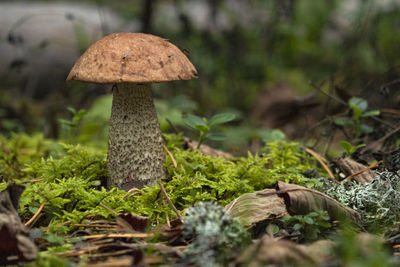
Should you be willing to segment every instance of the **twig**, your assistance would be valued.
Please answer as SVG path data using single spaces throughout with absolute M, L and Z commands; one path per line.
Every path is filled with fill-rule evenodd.
M 388 133 L 386 135 L 379 139 L 373 142 L 372 142 L 363 148 L 361 149 L 361 153 L 368 150 L 369 149 L 373 147 L 377 144 L 383 141 L 392 135 L 399 131 L 400 131 L 400 126 L 397 126 L 395 129 Z
M 22 183 L 24 184 L 29 183 L 38 182 L 44 180 L 43 178 L 35 178 L 35 179 L 23 181 Z
M 394 128 L 392 124 L 381 119 L 373 116 L 373 117 L 370 118 L 380 123 L 384 124 L 390 128 L 394 129 L 392 128 Z
M 125 194 L 122 198 L 122 199 L 126 199 L 128 196 L 136 194 L 140 194 L 143 192 L 137 188 L 132 188 L 126 193 L 128 194 Z
M 175 159 L 172 154 L 164 144 L 162 144 L 164 149 L 167 153 L 171 159 L 173 164 L 175 168 L 177 167 L 177 163 Z
M 38 209 L 31 219 L 26 222 L 25 225 L 27 227 L 34 222 L 39 215 L 40 213 L 43 209 L 45 205 L 46 201 L 43 201 Z
M 166 191 L 161 181 L 159 180 L 158 179 L 158 183 L 160 187 L 160 189 L 167 201 L 170 205 L 173 210 L 179 219 L 179 220 L 183 222 L 182 216 L 181 216 L 179 212 L 176 208 L 174 204 L 173 204 Z
M 384 108 L 379 110 L 382 112 L 380 113 L 387 113 L 396 115 L 400 115 L 400 110 L 393 109 L 387 108 L 389 109 Z
M 172 122 L 167 118 L 166 120 L 174 131 L 175 131 L 176 134 L 179 134 L 180 132 Z
M 362 173 L 366 171 L 376 167 L 377 166 L 381 163 L 383 163 L 383 160 L 381 160 L 369 166 L 358 171 L 353 174 L 352 174 L 344 179 L 340 182 L 343 183 Z
M 381 90 L 386 87 L 397 83 L 400 83 L 400 79 L 396 79 L 394 80 L 393 80 L 380 86 L 379 89 Z
M 320 155 L 314 151 L 308 148 L 304 147 L 302 147 L 306 152 L 312 155 L 312 156 L 316 158 L 316 159 L 322 166 L 326 171 L 331 179 L 338 184 L 340 184 L 335 178 L 333 174 L 329 168 L 325 163 L 325 162 L 329 162 L 327 160 Z
M 114 215 L 119 216 L 120 214 L 115 211 L 102 203 L 99 203 L 99 207 L 100 206 L 114 214 Z
M 153 237 L 153 234 L 149 233 L 113 233 L 111 234 L 99 234 L 83 236 L 80 238 L 87 240 L 91 239 L 104 238 L 144 238 Z
M 74 226 L 81 227 L 89 227 L 104 228 L 117 228 L 117 226 L 115 225 L 111 225 L 95 224 L 88 224 L 76 223 L 78 224 L 74 224 Z
M 103 267 L 128 266 L 133 266 L 133 263 L 134 261 L 132 257 L 123 257 L 119 258 L 112 258 L 108 260 L 100 262 L 85 264 L 85 267 Z
M 169 212 L 165 211 L 166 218 L 166 222 L 168 227 L 171 228 L 170 220 L 168 214 L 168 213 Z M 166 200 L 163 200 L 163 204 L 166 205 L 168 204 L 164 201 Z
M 114 251 L 101 253 L 95 254 L 91 254 L 87 255 L 88 257 L 92 259 L 97 258 L 109 257 L 114 256 L 125 255 L 129 255 L 129 253 L 132 253 L 132 249 L 128 248 L 130 249 L 126 249 Z M 118 265 L 114 265 L 112 266 L 116 266 Z
M 321 87 L 314 84 L 315 83 L 310 83 L 311 86 L 318 91 L 322 93 L 331 98 L 337 102 L 342 104 L 346 106 L 348 106 L 347 103 L 340 99 L 335 96 L 332 95 L 324 91 L 320 88 Z

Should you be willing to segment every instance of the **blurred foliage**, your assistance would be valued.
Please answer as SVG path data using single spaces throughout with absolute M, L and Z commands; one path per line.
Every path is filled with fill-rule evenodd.
M 240 115 L 230 110 L 226 112 L 213 115 L 214 119 L 225 120 L 213 122 L 212 120 L 206 122 L 201 118 L 190 113 L 197 109 L 197 104 L 188 97 L 181 95 L 177 95 L 166 100 L 158 99 L 154 99 L 160 125 L 162 132 L 178 131 L 185 130 L 185 135 L 196 138 L 198 138 L 198 134 L 193 131 L 195 124 L 188 122 L 187 118 L 196 118 L 201 124 L 212 123 L 208 128 L 212 127 L 212 132 L 205 133 L 203 138 L 210 143 L 210 141 L 217 141 L 211 144 L 220 146 L 239 155 L 243 154 L 243 148 L 247 146 L 252 140 L 260 140 L 265 143 L 271 142 L 277 140 L 285 141 L 285 134 L 279 130 L 263 129 L 247 126 L 226 126 L 225 116 L 230 120 L 236 118 L 240 119 Z M 107 149 L 108 140 L 109 120 L 111 113 L 112 99 L 112 95 L 106 95 L 97 98 L 89 108 L 87 112 L 83 110 L 77 111 L 71 107 L 68 108 L 69 113 L 66 117 L 58 119 L 59 125 L 60 138 L 68 143 L 89 145 L 103 149 Z
M 373 133 L 373 128 L 370 126 L 362 122 L 362 119 L 368 118 L 380 115 L 380 111 L 376 109 L 372 110 L 368 110 L 368 103 L 365 99 L 357 97 L 353 97 L 348 100 L 348 104 L 350 108 L 351 112 L 351 116 L 347 117 L 336 117 L 333 121 L 337 126 L 344 127 L 348 127 L 352 128 L 353 132 L 352 132 L 351 136 L 355 136 L 354 137 L 355 142 L 359 142 L 360 135 Z
M 95 0 L 85 0 L 84 2 L 111 8 L 119 13 L 129 22 L 135 21 L 144 26 L 146 14 L 145 3 L 151 2 L 150 27 L 151 32 L 169 39 L 186 53 L 199 71 L 200 79 L 195 81 L 166 83 L 155 86 L 155 94 L 159 101 L 158 109 L 162 115 L 165 110 L 178 126 L 181 121 L 177 112 L 190 112 L 210 117 L 218 112 L 223 112 L 229 109 L 241 114 L 241 119 L 236 122 L 243 134 L 249 129 L 254 130 L 256 122 L 252 116 L 254 103 L 262 91 L 272 87 L 282 80 L 298 93 L 303 94 L 312 91 L 309 82 L 318 83 L 322 81 L 330 81 L 332 87 L 340 89 L 350 96 L 370 96 L 367 91 L 377 89 L 399 77 L 400 52 L 397 48 L 400 34 L 400 6 L 394 1 L 355 1 L 349 2 L 344 0 L 324 1 L 305 0 L 283 1 L 277 0 L 263 1 L 259 0 L 213 1 L 171 1 L 167 0 L 149 1 L 137 1 L 135 5 L 122 0 L 111 1 Z M 59 133 L 54 129 L 55 123 L 49 124 L 49 118 L 55 114 L 60 117 L 60 106 L 50 108 L 35 106 L 19 97 L 17 93 L 6 86 L 0 97 L 0 130 L 8 135 L 13 131 L 24 131 L 41 130 L 46 131 L 46 135 L 57 137 Z M 91 86 L 73 84 L 58 97 L 64 98 L 63 107 L 72 106 L 78 109 L 87 108 L 93 100 L 92 94 L 99 94 L 104 90 L 96 92 L 82 89 Z M 102 139 L 107 127 L 94 123 L 88 123 L 84 132 L 89 132 L 83 139 L 87 142 L 95 130 L 100 130 L 98 138 Z M 84 50 L 89 39 L 76 24 L 75 32 L 80 52 Z M 190 108 L 175 107 L 178 102 L 173 96 L 187 95 L 193 103 Z M 384 87 L 393 96 L 386 99 L 388 106 L 396 102 L 396 83 Z M 32 119 L 32 114 L 46 114 L 47 119 L 39 120 Z M 196 8 L 203 11 L 203 21 L 196 14 Z M 161 117 L 161 125 L 164 130 L 169 127 Z M 15 103 L 12 98 L 17 99 L 25 104 Z M 238 132 L 231 134 L 237 136 Z
M 295 231 L 300 231 L 301 234 L 300 239 L 305 239 L 307 242 L 316 240 L 327 235 L 328 231 L 332 226 L 328 212 L 323 210 L 316 212 L 311 212 L 305 215 L 296 215 L 292 216 L 290 215 L 286 215 L 280 219 L 283 223 L 285 229 L 289 228 Z
M 398 266 L 399 262 L 399 259 L 395 257 L 391 257 L 390 252 L 388 248 L 380 237 L 365 233 L 356 233 L 358 232 L 350 227 L 348 229 L 344 229 L 337 234 L 335 238 L 336 239 L 336 243 L 332 252 L 336 260 L 336 266 L 364 266 L 368 267 L 383 266 Z

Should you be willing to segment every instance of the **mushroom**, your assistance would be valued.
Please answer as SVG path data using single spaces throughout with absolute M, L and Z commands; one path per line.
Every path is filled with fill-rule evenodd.
M 103 38 L 91 45 L 77 61 L 68 75 L 67 80 L 76 80 L 85 82 L 113 84 L 113 99 L 109 134 L 107 164 L 109 176 L 107 182 L 108 187 L 116 186 L 127 191 L 134 187 L 139 188 L 153 185 L 157 180 L 165 175 L 163 161 L 165 156 L 162 144 L 162 137 L 150 87 L 151 83 L 178 80 L 188 80 L 197 77 L 197 71 L 185 55 L 175 46 L 167 40 L 150 34 L 136 33 L 114 33 Z

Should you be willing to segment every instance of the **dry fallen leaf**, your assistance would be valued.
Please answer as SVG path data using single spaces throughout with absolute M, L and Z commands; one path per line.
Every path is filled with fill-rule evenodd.
M 277 185 L 277 189 L 282 193 L 278 193 L 284 198 L 287 210 L 291 214 L 298 214 L 302 215 L 307 214 L 313 211 L 326 210 L 332 220 L 337 220 L 350 219 L 355 222 L 360 222 L 360 215 L 355 211 L 345 206 L 321 192 L 317 191 L 293 184 L 289 184 L 279 181 Z
M 329 260 L 330 251 L 333 246 L 333 242 L 325 240 L 315 242 L 315 243 L 309 246 L 302 245 L 298 245 L 295 243 L 287 240 L 283 240 L 272 238 L 267 235 L 265 235 L 244 251 L 236 261 L 237 266 L 259 267 L 268 266 L 316 266 L 317 264 L 321 264 Z
M 277 191 L 274 189 L 264 189 L 264 190 L 251 193 L 246 193 L 235 199 L 231 202 L 225 207 L 225 211 L 228 211 L 230 215 L 238 220 L 242 225 L 247 227 L 265 220 L 270 219 L 281 216 L 287 212 L 284 201 L 276 194 L 269 194 Z
M 146 233 L 147 231 L 148 222 L 148 218 L 146 217 L 133 214 L 119 214 L 117 218 L 117 225 L 121 228 L 126 230 L 129 232 L 137 232 Z
M 18 215 L 17 211 L 19 207 L 19 199 L 25 187 L 11 183 L 7 187 L 4 191 L 0 192 L 0 264 L 6 264 L 12 262 L 14 264 L 21 261 L 31 261 L 35 259 L 37 254 L 37 249 L 34 243 L 29 237 L 29 231 L 22 223 Z
M 207 155 L 213 157 L 221 157 L 227 159 L 231 158 L 234 156 L 231 154 L 220 150 L 214 149 L 209 146 L 202 144 L 199 149 L 199 150 L 202 154 Z M 198 143 L 197 141 L 194 141 L 184 136 L 182 136 L 182 138 L 188 148 L 192 150 L 196 150 Z
M 346 158 L 338 158 L 336 161 L 339 166 L 347 176 L 349 176 L 362 170 L 367 168 L 367 166 L 365 166 L 355 161 L 348 157 L 344 157 Z M 361 183 L 365 184 L 373 181 L 376 175 L 374 171 L 370 170 L 365 170 L 365 171 L 353 177 L 353 179 Z

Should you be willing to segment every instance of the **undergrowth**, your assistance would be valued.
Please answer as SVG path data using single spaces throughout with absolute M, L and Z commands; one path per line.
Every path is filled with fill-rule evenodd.
M 44 202 L 44 215 L 37 224 L 50 227 L 53 232 L 66 233 L 74 229 L 73 225 L 90 216 L 108 218 L 115 216 L 113 211 L 120 213 L 133 213 L 147 216 L 158 224 L 164 222 L 167 214 L 172 219 L 175 215 L 163 198 L 158 185 L 141 189 L 138 194 L 129 194 L 116 188 L 107 191 L 104 187 L 107 175 L 106 166 L 106 152 L 79 145 L 73 146 L 45 139 L 39 135 L 30 138 L 24 135 L 13 135 L 10 139 L 0 138 L 0 189 L 5 188 L 7 183 L 11 181 L 24 184 L 26 189 L 21 198 L 20 213 L 23 220 L 28 220 Z M 317 183 L 316 179 L 305 177 L 304 172 L 316 169 L 316 163 L 312 158 L 299 149 L 299 144 L 291 142 L 274 142 L 267 144 L 263 153 L 229 160 L 207 156 L 196 151 L 184 150 L 180 135 L 164 135 L 167 147 L 172 153 L 178 167 L 173 166 L 171 157 L 167 156 L 165 162 L 167 176 L 163 183 L 169 196 L 174 204 L 180 211 L 200 201 L 217 201 L 220 205 L 225 205 L 241 194 L 270 187 L 278 181 L 290 182 L 310 187 Z

